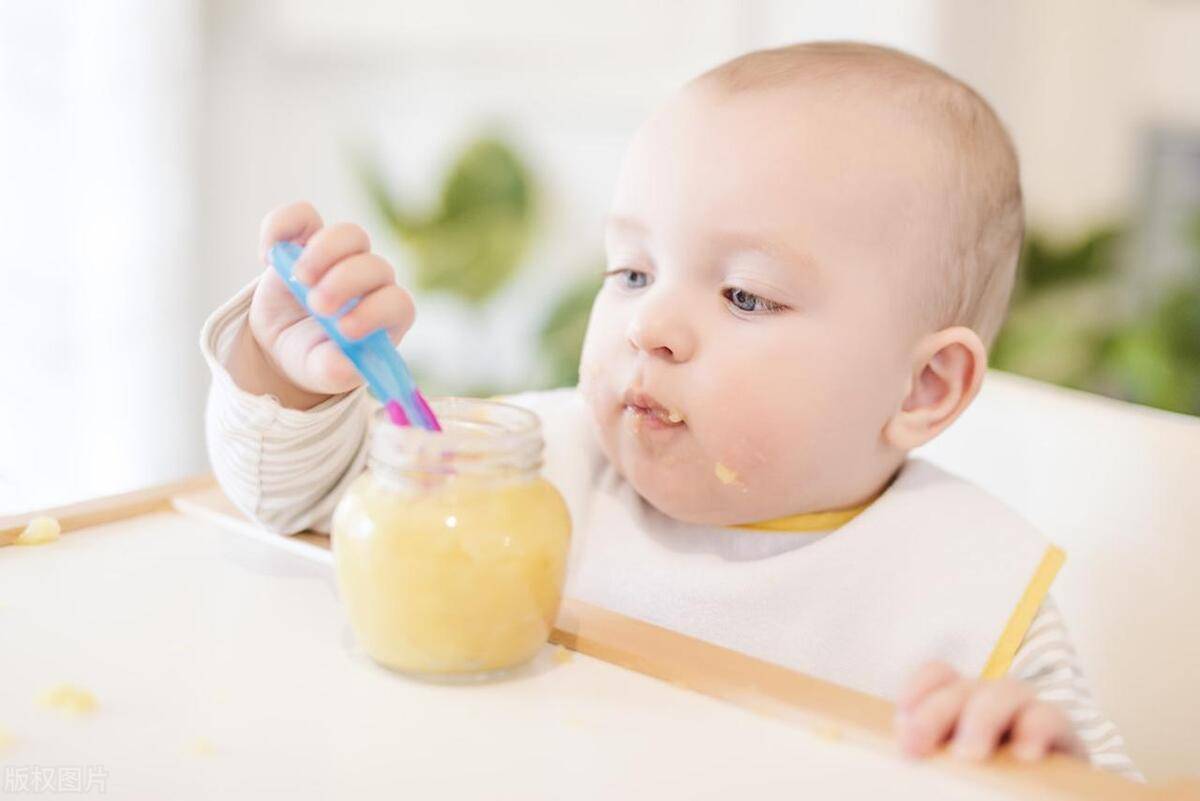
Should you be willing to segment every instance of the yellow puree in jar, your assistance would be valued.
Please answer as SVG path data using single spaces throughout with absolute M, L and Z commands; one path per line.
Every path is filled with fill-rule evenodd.
M 333 523 L 333 544 L 339 589 L 358 640 L 374 660 L 400 671 L 430 674 L 474 673 L 518 665 L 532 658 L 549 636 L 561 599 L 570 535 L 570 514 L 556 489 L 541 478 L 519 477 L 510 480 L 459 475 L 424 478 L 425 487 L 384 485 L 369 471 L 354 481 L 336 510 Z

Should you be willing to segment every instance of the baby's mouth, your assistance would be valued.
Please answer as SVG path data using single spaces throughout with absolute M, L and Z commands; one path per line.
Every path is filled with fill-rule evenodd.
M 681 428 L 687 426 L 682 413 L 676 409 L 664 406 L 647 393 L 640 391 L 631 390 L 625 394 L 623 411 L 634 416 L 634 421 L 652 428 Z

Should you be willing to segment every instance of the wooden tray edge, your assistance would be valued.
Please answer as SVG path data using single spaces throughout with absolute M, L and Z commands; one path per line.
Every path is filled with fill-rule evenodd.
M 201 474 L 135 491 L 91 499 L 67 505 L 0 517 L 0 546 L 10 545 L 24 529 L 32 517 L 49 516 L 57 518 L 64 533 L 171 508 L 172 499 L 178 495 L 216 486 L 215 480 L 211 474 Z
M 807 726 L 818 735 L 853 742 L 895 757 L 896 749 L 891 732 L 892 703 L 575 599 L 565 598 L 550 641 L 587 655 L 741 707 L 755 713 Z M 1141 785 L 1058 754 L 1035 764 L 1020 763 L 1004 748 L 986 764 L 971 764 L 941 753 L 927 759 L 928 763 L 1014 795 L 1051 799 L 1146 799 L 1200 801 L 1200 777 L 1177 777 L 1160 784 Z M 249 524 L 220 493 L 210 473 L 136 491 L 0 518 L 0 546 L 10 544 L 34 516 L 49 515 L 58 519 L 65 533 L 173 508 L 180 514 L 201 518 L 242 533 Z M 329 550 L 329 538 L 317 531 L 281 539 L 318 552 Z

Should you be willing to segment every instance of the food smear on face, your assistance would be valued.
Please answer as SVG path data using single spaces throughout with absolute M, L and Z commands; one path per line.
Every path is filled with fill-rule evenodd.
M 677 423 L 682 422 L 683 418 L 680 412 L 674 409 L 670 409 L 667 418 L 670 423 Z
M 41 545 L 57 540 L 61 533 L 61 527 L 57 519 L 47 516 L 39 516 L 32 519 L 14 542 L 19 545 Z
M 732 469 L 720 462 L 716 462 L 714 472 L 717 478 L 725 485 L 731 485 L 740 483 L 738 474 Z
M 560 664 L 564 664 L 571 661 L 573 657 L 572 652 L 568 649 L 561 645 L 558 645 L 553 653 L 553 658 L 556 663 Z

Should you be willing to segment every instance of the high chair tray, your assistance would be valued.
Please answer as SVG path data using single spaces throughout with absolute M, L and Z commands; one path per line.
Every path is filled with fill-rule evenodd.
M 3 645 L 0 727 L 0 777 L 8 794 L 36 793 L 34 782 L 88 781 L 91 793 L 111 798 L 439 798 L 602 799 L 640 797 L 701 799 L 826 797 L 855 798 L 1057 799 L 1200 798 L 1195 782 L 1145 787 L 1057 756 L 1035 766 L 1020 765 L 1003 753 L 983 767 L 939 757 L 918 764 L 899 757 L 890 737 L 891 704 L 567 598 L 551 641 L 531 664 L 505 680 L 455 687 L 418 682 L 377 667 L 356 649 L 336 596 L 327 538 L 313 533 L 286 538 L 262 532 L 234 511 L 208 476 L 183 482 L 52 510 L 67 534 L 43 547 L 0 547 L 0 641 Z M 95 709 L 76 716 L 38 702 L 45 692 L 64 684 L 95 697 Z M 10 544 L 32 514 L 0 520 L 0 545 Z

